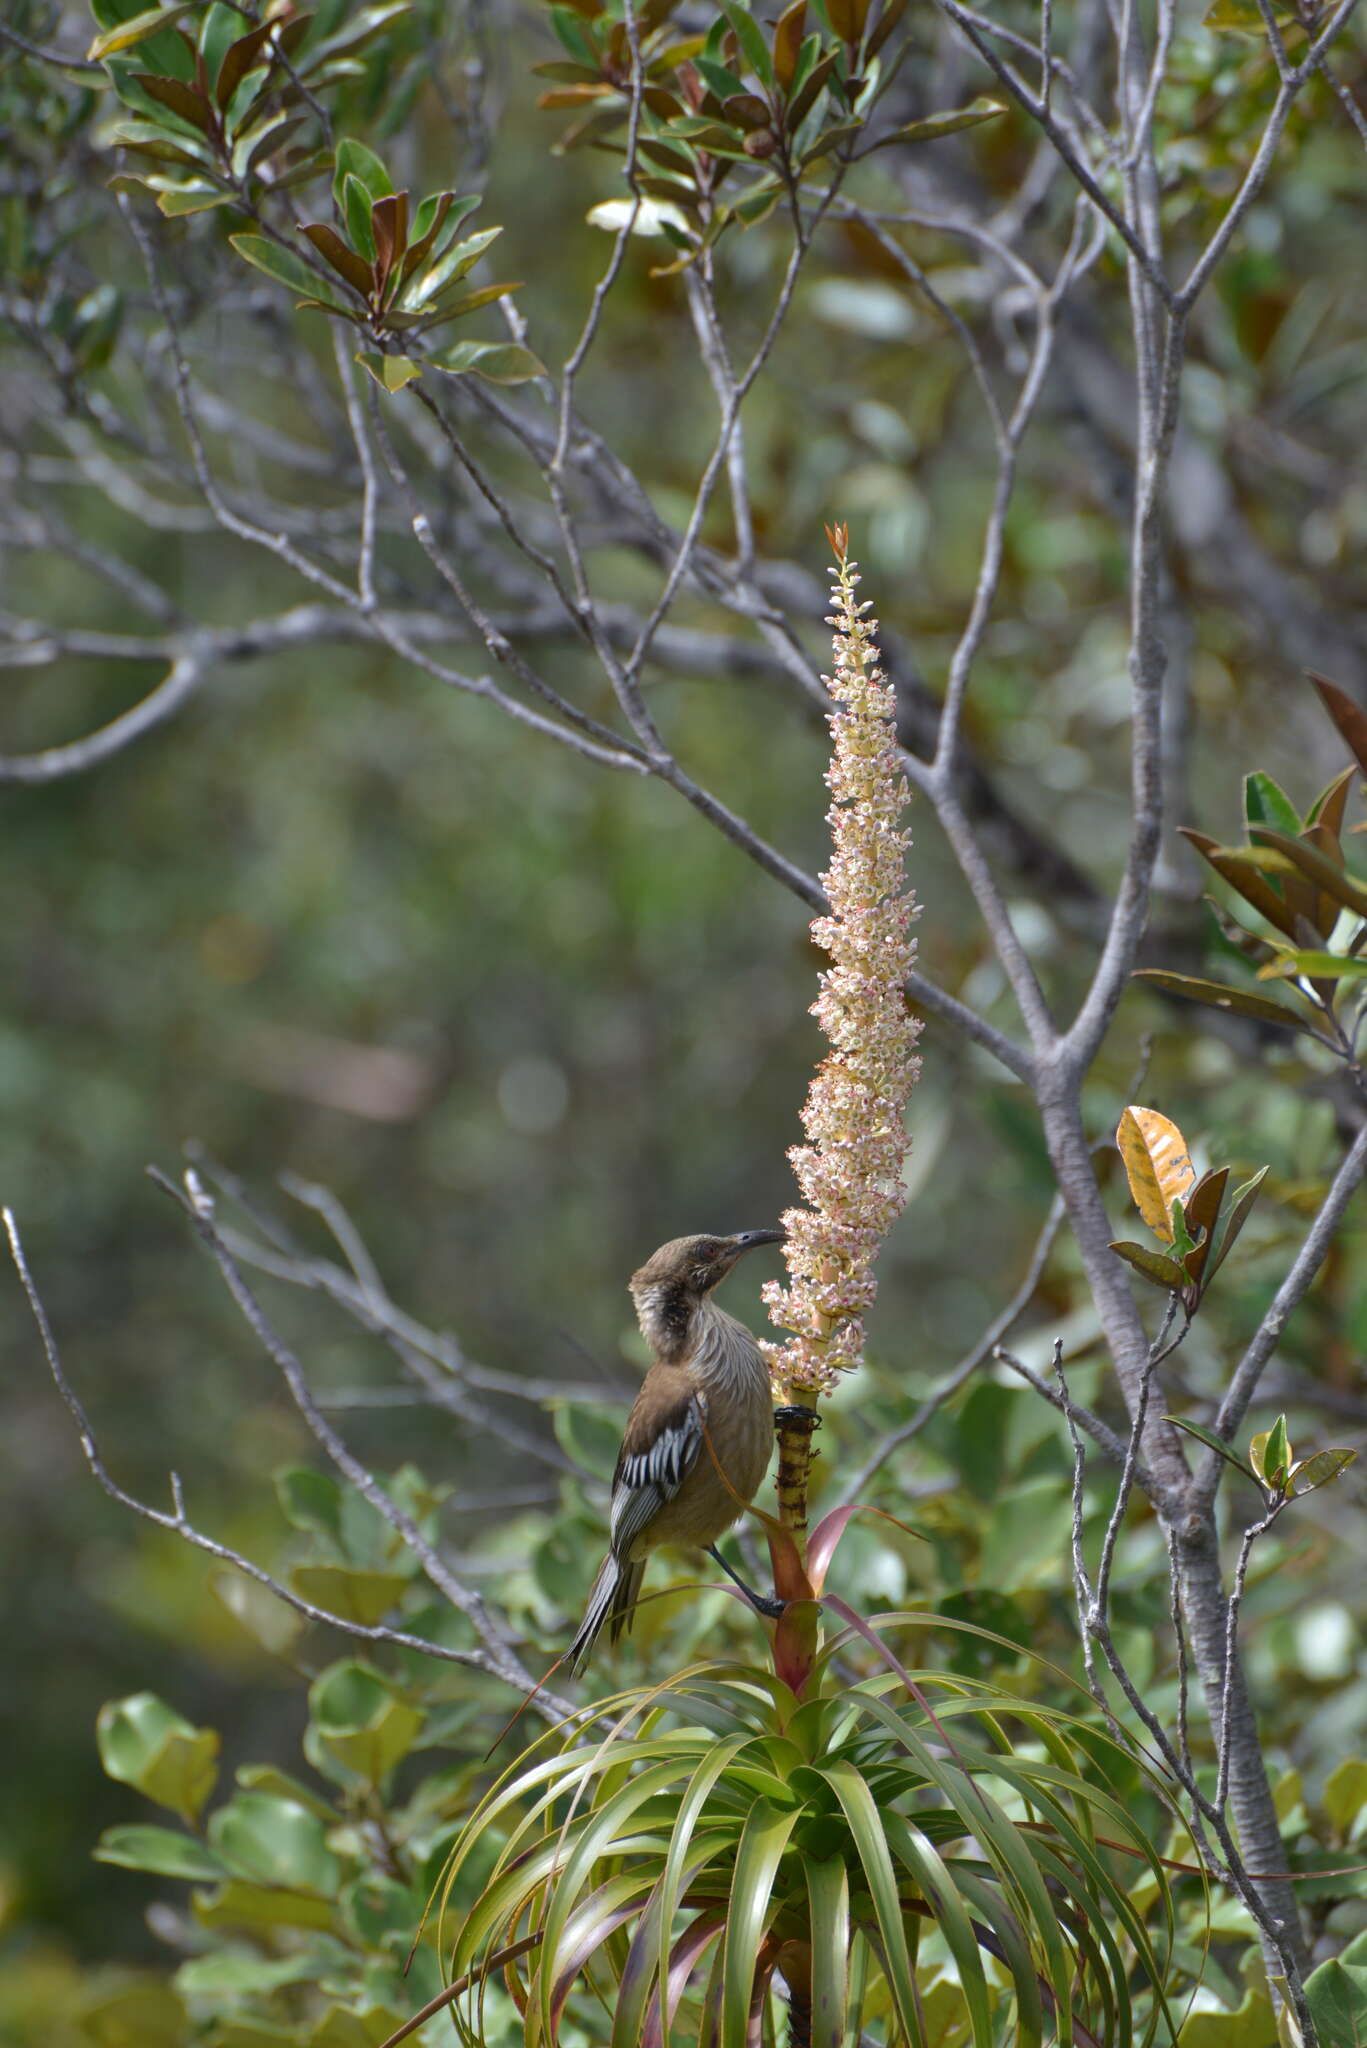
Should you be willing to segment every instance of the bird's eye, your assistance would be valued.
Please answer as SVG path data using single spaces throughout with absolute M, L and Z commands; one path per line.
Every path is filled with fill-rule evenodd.
M 697 1246 L 697 1256 L 703 1263 L 709 1263 L 716 1259 L 720 1251 L 720 1246 L 716 1241 L 704 1240 Z

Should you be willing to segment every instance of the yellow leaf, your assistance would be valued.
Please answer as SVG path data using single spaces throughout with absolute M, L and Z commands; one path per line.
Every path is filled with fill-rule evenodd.
M 1144 1222 L 1165 1242 L 1173 1239 L 1171 1212 L 1173 1201 L 1184 1197 L 1197 1178 L 1183 1136 L 1175 1123 L 1152 1109 L 1132 1105 L 1123 1112 L 1115 1137 L 1126 1168 L 1131 1194 Z

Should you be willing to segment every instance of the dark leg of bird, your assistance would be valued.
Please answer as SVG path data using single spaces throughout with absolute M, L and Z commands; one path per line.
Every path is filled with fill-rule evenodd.
M 755 1611 L 766 1618 L 777 1619 L 783 1612 L 786 1603 L 776 1598 L 759 1594 L 738 1574 L 720 1553 L 716 1546 L 707 1546 L 707 1554 L 717 1563 L 748 1599 Z

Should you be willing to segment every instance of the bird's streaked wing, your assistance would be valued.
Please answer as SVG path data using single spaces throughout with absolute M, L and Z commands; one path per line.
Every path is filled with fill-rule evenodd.
M 675 1394 L 671 1372 L 666 1395 L 650 1374 L 629 1418 L 614 1479 L 611 1506 L 611 1542 L 614 1553 L 623 1558 L 663 1505 L 675 1496 L 696 1461 L 703 1444 L 707 1407 L 705 1394 L 685 1386 Z

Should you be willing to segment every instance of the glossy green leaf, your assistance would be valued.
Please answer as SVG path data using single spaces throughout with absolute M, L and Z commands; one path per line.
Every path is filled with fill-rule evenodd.
M 422 365 L 406 355 L 396 355 L 372 351 L 360 351 L 355 358 L 379 386 L 390 395 L 398 392 L 422 374 Z M 377 1581 L 386 1575 L 370 1574 L 365 1575 Z M 401 1589 L 407 1581 L 400 1580 Z
M 289 289 L 325 304 L 338 305 L 337 301 L 329 298 L 325 286 L 300 258 L 263 236 L 247 233 L 229 236 L 231 244 L 243 258 L 277 282 L 286 285 Z
M 1297 1497 L 1334 1482 L 1358 1456 L 1355 1449 L 1344 1447 L 1332 1447 L 1311 1456 L 1292 1468 L 1290 1475 L 1290 1491 Z
M 1255 771 L 1246 776 L 1244 787 L 1244 810 L 1248 826 L 1263 825 L 1294 836 L 1302 830 L 1301 818 L 1285 793 L 1271 776 L 1262 771 Z
M 988 96 L 979 96 L 966 106 L 930 115 L 903 125 L 889 133 L 879 136 L 863 154 L 869 154 L 879 149 L 934 140 L 975 126 L 1004 114 L 1006 110 L 1005 104 Z
M 220 1859 L 194 1837 L 156 1826 L 135 1824 L 115 1826 L 104 1831 L 94 1852 L 95 1860 L 125 1868 L 197 1882 L 218 1882 L 224 1875 L 224 1866 Z
M 741 0 L 722 0 L 723 11 L 735 35 L 745 62 L 765 86 L 772 87 L 775 82 L 774 66 L 769 47 L 758 24 Z
M 448 286 L 466 276 L 485 251 L 503 231 L 500 227 L 493 227 L 471 236 L 447 249 L 437 260 L 416 274 L 402 292 L 398 303 L 404 310 L 416 310 L 425 306 Z
M 1291 1448 L 1288 1441 L 1285 1418 L 1281 1415 L 1270 1430 L 1255 1434 L 1250 1443 L 1249 1460 L 1259 1480 L 1274 1492 L 1283 1492 L 1291 1459 Z
M 428 358 L 433 366 L 452 375 L 475 374 L 495 383 L 510 384 L 525 382 L 547 374 L 544 366 L 532 352 L 518 345 L 487 342 L 459 342 L 436 351 Z
M 1186 1285 L 1189 1277 L 1182 1264 L 1134 1241 L 1114 1241 L 1108 1247 L 1149 1282 L 1168 1291 L 1176 1291 Z
M 1215 1453 L 1223 1460 L 1243 1473 L 1257 1484 L 1258 1477 L 1251 1465 L 1213 1432 L 1200 1425 L 1167 1413 L 1162 1419 L 1183 1432 L 1193 1437 Z
M 866 1782 L 847 1760 L 821 1767 L 820 1774 L 836 1794 L 847 1821 L 873 1903 L 883 1957 L 898 2023 L 916 2040 L 917 2036 L 916 1993 L 894 1868 L 876 1804 Z
M 348 136 L 340 142 L 336 150 L 333 189 L 333 196 L 339 210 L 343 209 L 345 183 L 348 177 L 355 178 L 365 191 L 372 203 L 384 197 L 393 195 L 395 189 L 382 161 L 367 146 Z
M 206 1803 L 216 1783 L 220 1738 L 212 1729 L 197 1729 L 153 1694 L 143 1693 L 101 1707 L 97 1722 L 97 1738 L 102 1766 L 110 1777 L 133 1786 L 149 1798 L 193 1822 Z
M 1307 978 L 1334 980 L 1367 978 L 1367 958 L 1343 955 L 1316 949 L 1282 951 L 1258 971 L 1259 980 Z

